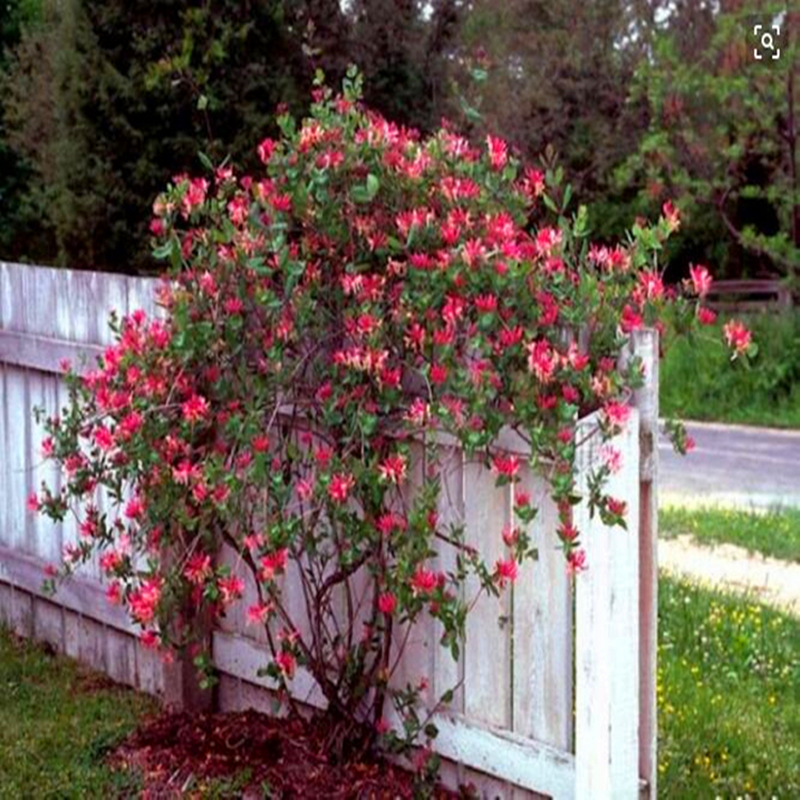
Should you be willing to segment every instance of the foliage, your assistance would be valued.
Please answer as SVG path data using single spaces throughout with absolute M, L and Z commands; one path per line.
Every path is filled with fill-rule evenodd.
M 797 173 L 798 126 L 796 116 L 800 101 L 800 87 L 795 77 L 798 59 L 798 44 L 794 32 L 798 19 L 786 13 L 784 2 L 756 2 L 724 7 L 715 13 L 704 3 L 675 10 L 654 37 L 651 56 L 639 62 L 632 99 L 645 99 L 649 109 L 649 127 L 636 150 L 618 171 L 620 184 L 639 187 L 643 208 L 658 206 L 667 197 L 677 202 L 688 216 L 681 248 L 690 259 L 716 263 L 733 273 L 774 271 L 791 276 L 800 268 L 800 214 Z M 774 20 L 783 22 L 781 59 L 754 59 L 753 50 L 757 43 L 751 33 L 755 20 L 768 26 Z
M 770 557 L 800 562 L 800 510 L 791 508 L 781 508 L 762 513 L 751 511 L 717 508 L 688 509 L 677 507 L 670 507 L 659 510 L 659 534 L 668 538 L 688 533 L 695 541 L 704 544 L 730 543 Z
M 29 161 L 35 171 L 27 195 L 55 233 L 58 260 L 71 266 L 128 271 L 154 270 L 148 243 L 148 210 L 154 197 L 173 172 L 194 167 L 199 149 L 220 160 L 229 154 L 246 163 L 251 141 L 274 128 L 274 109 L 280 101 L 291 103 L 298 97 L 295 43 L 288 34 L 279 1 L 250 7 L 232 2 L 199 9 L 188 3 L 131 3 L 71 0 L 65 3 L 45 2 L 41 24 L 28 28 L 12 58 L 5 101 L 9 144 Z
M 150 698 L 98 678 L 70 659 L 52 657 L 37 645 L 22 642 L 0 627 L 0 683 L 4 690 L 0 704 L 0 786 L 5 797 L 131 797 L 136 787 L 130 784 L 133 776 L 116 775 L 102 762 L 108 749 L 123 738 L 143 716 L 156 710 L 156 703 Z
M 659 663 L 657 688 L 659 711 L 659 793 L 666 797 L 771 797 L 796 796 L 800 790 L 800 657 L 800 621 L 744 599 L 710 591 L 662 576 L 659 589 Z
M 480 150 L 446 127 L 425 140 L 360 106 L 360 78 L 351 71 L 341 96 L 318 84 L 310 117 L 298 126 L 288 114 L 280 118 L 282 139 L 264 139 L 257 149 L 265 169 L 240 177 L 226 164 L 204 179 L 179 175 L 154 206 L 155 255 L 170 262 L 176 285 L 163 285 L 164 320 L 149 320 L 140 312 L 114 323 L 117 342 L 85 376 L 69 373 L 70 404 L 60 419 L 48 419 L 45 449 L 66 471 L 60 489 L 44 489 L 29 502 L 55 519 L 76 512 L 82 537 L 66 547 L 64 575 L 96 553 L 109 580 L 109 598 L 126 605 L 148 643 L 163 648 L 188 645 L 200 619 L 223 614 L 244 595 L 248 580 L 260 598 L 247 617 L 263 629 L 273 657 L 264 672 L 286 691 L 301 666 L 316 680 L 337 723 L 331 747 L 367 740 L 388 729 L 384 701 L 389 696 L 404 722 L 405 741 L 436 734 L 416 705 L 421 683 L 392 684 L 409 630 L 425 613 L 439 622 L 442 643 L 458 659 L 472 597 L 463 589 L 468 576 L 475 575 L 482 593 L 497 595 L 516 579 L 519 562 L 536 556 L 526 529 L 537 511 L 523 492 L 515 493 L 515 522 L 501 531 L 507 555 L 489 566 L 465 539 L 462 525 L 447 520 L 442 483 L 449 450 L 436 445 L 438 433 L 453 435 L 467 454 L 494 470 L 499 485 L 518 482 L 524 464 L 496 442 L 502 428 L 512 427 L 531 448 L 531 467 L 548 466 L 552 497 L 559 510 L 557 537 L 571 572 L 584 568 L 584 556 L 570 510 L 575 503 L 576 417 L 599 408 L 598 435 L 607 441 L 626 424 L 629 394 L 642 380 L 637 358 L 618 366 L 631 331 L 656 322 L 668 301 L 658 273 L 658 252 L 680 220 L 669 206 L 656 226 L 635 225 L 626 246 L 598 247 L 587 240 L 584 209 L 571 219 L 564 217 L 548 189 L 554 178 L 521 166 L 494 136 Z M 606 464 L 590 476 L 589 506 L 608 524 L 624 525 L 625 504 L 603 491 L 620 455 L 610 447 Z M 681 319 L 695 319 L 709 276 L 702 270 L 673 305 Z M 290 605 L 282 593 L 284 573 L 300 586 L 304 602 Z M 743 356 L 750 346 L 745 329 L 731 344 Z M 219 559 L 223 543 L 236 554 L 233 568 Z M 445 572 L 438 557 L 450 550 L 456 567 Z M 112 500 L 112 512 L 99 509 L 99 488 Z M 195 663 L 210 672 L 208 655 L 200 652 Z
M 753 315 L 748 321 L 758 345 L 758 353 L 742 368 L 730 370 L 726 350 L 714 343 L 724 323 L 721 319 L 715 325 L 688 336 L 668 336 L 666 354 L 661 366 L 660 397 L 663 414 L 693 419 L 785 427 L 800 427 L 800 312 Z

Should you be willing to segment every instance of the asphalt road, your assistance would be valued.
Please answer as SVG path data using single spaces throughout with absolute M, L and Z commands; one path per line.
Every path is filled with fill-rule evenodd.
M 800 431 L 784 431 L 707 423 L 687 423 L 687 429 L 696 442 L 696 448 L 685 457 L 675 454 L 666 438 L 659 442 L 659 497 L 661 504 L 697 505 L 702 503 L 727 505 L 767 507 L 777 505 L 800 506 Z

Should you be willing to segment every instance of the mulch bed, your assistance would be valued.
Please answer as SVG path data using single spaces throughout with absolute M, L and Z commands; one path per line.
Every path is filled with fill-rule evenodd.
M 115 767 L 138 772 L 142 776 L 143 798 L 150 800 L 157 798 L 202 797 L 210 787 L 227 780 L 233 796 L 248 798 L 325 798 L 329 800 L 351 798 L 383 800 L 414 797 L 413 776 L 399 767 L 377 758 L 333 764 L 326 749 L 324 732 L 319 726 L 299 720 L 278 719 L 250 710 L 245 712 L 218 714 L 163 714 L 144 724 L 116 749 L 110 760 Z M 455 794 L 438 788 L 434 798 L 456 798 Z

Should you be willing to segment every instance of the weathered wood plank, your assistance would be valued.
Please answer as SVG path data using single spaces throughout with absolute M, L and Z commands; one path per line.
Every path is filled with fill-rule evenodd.
M 515 489 L 530 495 L 532 505 L 539 510 L 531 529 L 533 544 L 538 548 L 539 560 L 522 565 L 514 590 L 514 705 L 513 728 L 515 732 L 565 750 L 570 750 L 572 744 L 572 589 L 566 568 L 566 562 L 557 540 L 558 511 L 550 496 L 546 480 L 525 465 L 521 470 L 521 480 Z
M 614 798 L 635 800 L 639 791 L 638 764 L 639 678 L 638 554 L 639 506 L 638 412 L 634 409 L 624 431 L 612 441 L 622 454 L 623 468 L 609 479 L 608 492 L 627 503 L 627 530 L 606 527 L 596 514 L 591 520 L 585 503 L 576 508 L 576 517 L 587 557 L 588 569 L 576 578 L 576 796 L 604 800 Z M 578 464 L 583 490 L 589 470 L 599 459 L 597 436 L 578 447 Z
M 435 743 L 436 750 L 444 757 L 469 765 L 475 769 L 519 787 L 530 789 L 550 796 L 555 800 L 576 797 L 575 784 L 575 758 L 570 754 L 504 730 L 482 725 L 478 726 L 468 719 L 454 715 L 438 715 L 434 721 L 440 731 Z
M 58 374 L 62 372 L 61 365 L 62 361 L 68 361 L 77 368 L 85 361 L 92 366 L 96 357 L 102 353 L 103 348 L 93 345 L 14 331 L 0 330 L 0 362 L 21 367 L 25 367 L 47 373 Z
M 464 660 L 465 680 L 465 712 L 469 718 L 503 728 L 510 726 L 512 698 L 511 675 L 510 592 L 506 591 L 497 599 L 485 595 L 479 599 L 467 618 Z M 494 474 L 479 463 L 467 463 L 464 467 L 466 492 L 464 498 L 467 543 L 476 547 L 491 569 L 497 559 L 506 556 L 502 535 L 503 526 L 511 521 L 511 486 L 496 487 Z M 466 587 L 468 601 L 478 594 L 479 586 L 478 578 L 470 577 Z
M 0 581 L 10 584 L 32 595 L 50 600 L 72 611 L 77 612 L 122 631 L 133 633 L 137 632 L 123 608 L 108 603 L 103 588 L 98 584 L 76 576 L 60 584 L 55 596 L 51 599 L 43 592 L 42 585 L 46 563 L 38 557 L 23 553 L 6 546 L 0 546 Z

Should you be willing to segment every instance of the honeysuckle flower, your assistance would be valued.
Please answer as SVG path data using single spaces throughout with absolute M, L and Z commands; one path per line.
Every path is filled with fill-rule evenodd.
M 728 347 L 734 350 L 734 357 L 747 351 L 751 343 L 752 336 L 750 331 L 739 320 L 732 320 L 724 325 L 723 330 L 724 336 Z
M 521 464 L 520 458 L 515 455 L 496 455 L 492 461 L 492 466 L 499 476 L 510 479 L 518 477 Z
M 206 418 L 209 412 L 209 403 L 205 398 L 196 394 L 194 394 L 181 404 L 181 408 L 184 419 L 191 423 L 195 423 Z
M 610 402 L 605 405 L 602 410 L 603 417 L 609 426 L 620 428 L 624 427 L 630 417 L 631 411 L 631 407 L 625 404 L 617 402 Z
M 421 566 L 419 566 L 413 575 L 410 582 L 413 590 L 415 594 L 427 594 L 431 592 L 436 588 L 438 581 L 436 573 Z
M 705 297 L 708 293 L 711 287 L 713 280 L 711 275 L 706 267 L 701 265 L 694 265 L 690 267 L 690 276 L 694 292 L 701 298 Z
M 541 339 L 531 343 L 527 346 L 528 352 L 528 368 L 536 377 L 539 382 L 543 384 L 549 383 L 554 374 L 557 363 L 557 358 L 555 353 L 551 346 L 547 341 Z
M 518 563 L 512 558 L 506 559 L 498 559 L 495 565 L 495 569 L 494 578 L 501 589 L 505 587 L 506 583 L 516 581 L 518 574 Z
M 508 155 L 507 144 L 502 139 L 489 135 L 486 140 L 490 163 L 494 169 L 499 170 L 506 166 L 508 159 Z
M 259 603 L 251 606 L 247 610 L 247 622 L 251 625 L 262 625 L 267 622 L 273 609 L 273 605 L 269 603 Z
M 205 553 L 199 552 L 193 554 L 189 559 L 184 569 L 184 575 L 189 582 L 198 585 L 202 584 L 212 574 L 211 557 Z
M 333 476 L 328 487 L 328 495 L 333 502 L 339 504 L 343 504 L 347 499 L 355 484 L 355 480 L 353 476 L 349 474 L 341 473 Z
M 717 318 L 716 312 L 706 307 L 698 307 L 696 316 L 701 325 L 713 325 Z
M 570 575 L 575 575 L 587 569 L 586 558 L 586 552 L 582 549 L 577 549 L 570 552 L 567 557 L 567 570 Z
M 280 574 L 284 572 L 286 568 L 288 560 L 288 548 L 281 548 L 273 552 L 262 557 L 260 561 L 260 578 L 265 582 L 273 579 L 276 574 Z
M 377 467 L 382 480 L 392 483 L 399 484 L 406 478 L 407 462 L 405 457 L 401 455 L 389 456 Z
M 378 599 L 378 607 L 381 613 L 390 616 L 395 612 L 397 605 L 397 598 L 392 592 L 383 592 Z

